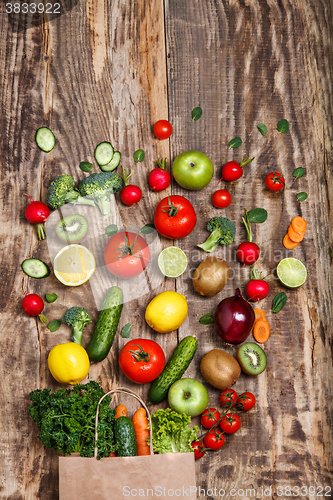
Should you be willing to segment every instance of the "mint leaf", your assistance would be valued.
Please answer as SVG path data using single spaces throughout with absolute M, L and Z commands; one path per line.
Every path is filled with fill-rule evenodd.
M 229 149 L 233 148 L 237 148 L 241 146 L 242 142 L 241 138 L 239 137 L 237 137 L 233 139 L 229 142 Z
M 192 122 L 196 121 L 200 119 L 202 115 L 202 111 L 203 112 L 201 107 L 197 107 L 192 110 Z
M 144 151 L 141 149 L 139 149 L 135 151 L 134 156 L 134 161 L 137 162 L 143 162 L 145 155 Z
M 106 227 L 105 232 L 106 235 L 111 237 L 112 235 L 117 233 L 118 231 L 118 229 L 116 225 L 114 224 L 110 224 L 110 225 Z
M 52 303 L 55 302 L 58 297 L 57 294 L 53 293 L 50 294 L 46 293 L 45 298 L 46 296 L 46 300 L 48 303 Z
M 299 167 L 295 169 L 293 173 L 293 177 L 296 179 L 303 177 L 305 174 L 305 169 L 303 167 Z
M 301 192 L 297 194 L 296 197 L 299 202 L 305 201 L 307 199 L 308 195 L 306 192 Z
M 149 234 L 155 231 L 155 227 L 154 224 L 150 223 L 149 223 L 142 227 L 140 231 L 144 234 Z
M 133 325 L 129 323 L 125 325 L 124 325 L 121 331 L 121 337 L 124 338 L 129 338 L 130 334 L 131 328 Z
M 265 136 L 267 133 L 267 126 L 265 124 L 261 123 L 260 122 L 257 126 L 258 129 L 263 136 Z
M 257 208 L 250 210 L 248 213 L 248 219 L 250 223 L 262 223 L 266 221 L 268 215 L 266 210 L 262 208 Z
M 57 331 L 61 325 L 61 321 L 56 319 L 49 322 L 47 326 L 50 331 L 53 332 Z
M 79 166 L 81 170 L 88 173 L 92 170 L 93 166 L 93 164 L 85 161 L 81 161 L 83 162 L 80 162 Z
M 208 313 L 204 315 L 199 319 L 199 323 L 203 325 L 207 325 L 213 323 L 214 321 L 214 316 L 210 313 Z
M 284 133 L 288 132 L 289 128 L 289 124 L 288 120 L 284 119 L 283 119 L 279 121 L 277 125 L 277 131 L 280 133 Z

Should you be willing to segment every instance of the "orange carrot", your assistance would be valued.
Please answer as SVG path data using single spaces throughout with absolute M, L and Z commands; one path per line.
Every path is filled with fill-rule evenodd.
M 259 319 L 265 319 L 266 321 L 266 315 L 264 311 L 258 308 L 256 308 L 255 310 L 254 308 L 255 317 L 255 321 L 257 321 Z
M 117 457 L 117 456 L 116 452 L 111 452 L 110 457 Z
M 139 408 L 134 414 L 132 420 L 135 432 L 137 447 L 137 455 L 140 456 L 146 455 L 150 455 L 150 448 L 147 442 L 150 435 L 148 427 L 149 423 L 148 419 L 146 416 L 146 412 L 144 408 Z
M 297 242 L 298 243 L 302 241 L 304 237 L 304 233 L 299 233 L 295 231 L 294 230 L 291 224 L 288 229 L 288 233 L 289 237 L 293 242 Z
M 259 319 L 255 322 L 254 326 L 253 331 L 254 338 L 260 343 L 265 343 L 268 339 L 270 335 L 270 326 L 267 320 L 263 319 Z
M 291 240 L 288 233 L 287 233 L 284 238 L 283 240 L 283 244 L 285 247 L 285 248 L 290 250 L 295 248 L 297 247 L 299 243 Z
M 128 414 L 126 406 L 123 404 L 119 404 L 116 408 L 116 413 L 115 417 L 116 419 L 122 416 L 128 416 Z
M 292 219 L 291 224 L 295 232 L 301 233 L 305 233 L 306 229 L 307 229 L 307 225 L 306 220 L 301 217 L 297 216 Z

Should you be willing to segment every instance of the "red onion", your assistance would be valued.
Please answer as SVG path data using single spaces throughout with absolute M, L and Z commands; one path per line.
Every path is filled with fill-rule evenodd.
M 238 288 L 237 288 L 234 296 L 223 299 L 218 305 L 215 315 L 215 332 L 220 339 L 226 343 L 237 345 L 245 341 L 252 329 L 255 319 L 255 314 L 250 304 L 244 300 Z

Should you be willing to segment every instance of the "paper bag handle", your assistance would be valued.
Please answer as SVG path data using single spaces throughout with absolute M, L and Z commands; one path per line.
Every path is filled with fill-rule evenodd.
M 110 391 L 103 395 L 99 401 L 97 407 L 95 423 L 95 443 L 97 443 L 98 435 L 98 424 L 99 408 L 100 404 L 105 397 L 111 394 L 118 393 L 124 393 L 133 397 L 138 400 L 143 407 L 146 411 L 149 423 L 150 433 L 150 441 L 149 445 L 150 449 L 150 454 L 153 455 L 154 453 L 153 449 L 152 434 L 152 423 L 150 413 L 147 407 L 141 398 L 135 393 L 129 389 L 124 387 L 120 387 Z M 94 453 L 94 458 L 97 459 L 97 455 L 98 451 L 97 446 L 95 446 Z

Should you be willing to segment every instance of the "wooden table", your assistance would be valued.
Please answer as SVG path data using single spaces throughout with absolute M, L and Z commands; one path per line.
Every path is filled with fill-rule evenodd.
M 23 192 L 43 201 L 51 181 L 61 173 L 72 174 L 77 182 L 86 175 L 77 167 L 81 160 L 92 161 L 95 145 L 109 139 L 122 154 L 122 165 L 130 167 L 135 149 L 145 149 L 145 162 L 136 166 L 133 179 L 144 192 L 138 207 L 128 209 L 115 197 L 124 224 L 141 226 L 152 221 L 157 202 L 169 193 L 185 195 L 195 206 L 199 222 L 189 238 L 174 242 L 189 255 L 189 270 L 178 280 L 166 279 L 156 290 L 124 305 L 120 327 L 129 322 L 134 324 L 131 335 L 158 340 L 169 358 L 178 341 L 187 335 L 196 335 L 200 348 L 185 375 L 203 381 L 198 369 L 202 355 L 215 346 L 236 353 L 216 338 L 212 326 L 199 325 L 199 318 L 240 287 L 243 292 L 250 273 L 234 259 L 234 251 L 246 235 L 241 220 L 245 208 L 264 207 L 269 213 L 267 222 L 254 228 L 255 239 L 263 252 L 257 268 L 272 273 L 281 257 L 294 256 L 305 262 L 309 273 L 306 284 L 296 291 L 287 291 L 288 303 L 278 315 L 271 314 L 271 299 L 284 288 L 271 276 L 269 297 L 262 302 L 273 333 L 264 347 L 268 357 L 268 369 L 256 379 L 242 375 L 235 386 L 237 391 L 251 390 L 257 397 L 257 407 L 242 417 L 242 430 L 228 439 L 222 451 L 212 453 L 196 463 L 198 486 L 206 490 L 199 498 L 220 498 L 206 489 L 222 488 L 227 492 L 223 498 L 249 498 L 252 494 L 241 490 L 255 488 L 257 498 L 288 498 L 286 487 L 303 487 L 302 498 L 311 498 L 309 487 L 314 485 L 316 495 L 330 493 L 332 462 L 332 255 L 332 131 L 333 0 L 164 0 L 139 1 L 81 0 L 68 12 L 68 3 L 61 2 L 62 14 L 47 22 L 47 16 L 37 18 L 9 17 L 2 5 L 0 50 L 2 250 L 1 271 L 2 340 L 1 345 L 1 467 L 0 498 L 10 500 L 58 499 L 58 455 L 39 444 L 37 429 L 28 414 L 29 392 L 37 388 L 58 388 L 47 367 L 47 355 L 53 345 L 70 340 L 70 329 L 64 325 L 53 334 L 38 321 L 23 314 L 20 303 L 26 291 L 39 293 L 56 292 L 59 300 L 45 308 L 48 319 L 61 318 L 68 306 L 85 305 L 96 321 L 97 311 L 89 283 L 73 290 L 61 285 L 53 275 L 43 281 L 30 280 L 19 268 L 25 258 L 36 256 L 50 262 L 47 241 L 37 242 L 36 229 L 25 221 L 24 212 L 27 202 Z M 229 261 L 235 276 L 222 293 L 210 299 L 198 297 L 191 284 L 190 273 L 207 254 L 195 247 L 208 236 L 205 226 L 211 216 L 223 214 L 235 221 L 237 229 L 235 244 L 218 252 Z M 210 186 L 198 192 L 184 190 L 174 182 L 168 190 L 159 194 L 148 190 L 147 175 L 157 158 L 166 157 L 169 165 L 178 153 L 192 149 L 202 150 L 215 164 L 215 176 Z M 150 299 L 163 290 L 175 290 L 186 295 L 190 314 L 179 331 L 166 335 L 156 334 L 145 324 L 144 311 Z M 225 211 L 215 210 L 210 201 L 211 192 L 226 161 L 247 156 L 256 157 L 239 181 L 228 185 L 234 203 Z M 117 360 L 120 348 L 127 342 L 118 335 L 108 359 L 91 367 L 90 376 L 106 389 L 124 384 L 146 397 L 148 388 L 129 383 L 119 371 Z M 309 225 L 304 241 L 293 251 L 285 251 L 281 241 L 294 215 L 302 215 Z M 39 150 L 34 141 L 35 130 L 42 125 L 51 127 L 57 140 L 55 149 L 47 155 Z M 282 194 L 267 191 L 263 179 L 272 169 L 284 173 L 287 187 Z M 158 141 L 152 132 L 152 125 L 160 118 L 169 119 L 174 128 L 170 140 Z M 290 132 L 278 135 L 275 125 L 282 117 L 290 121 Z M 238 135 L 244 142 L 238 150 L 228 150 L 228 141 Z M 191 109 L 201 105 L 204 114 L 198 122 L 191 122 Z M 303 165 L 307 175 L 293 183 L 293 169 Z M 210 403 L 219 407 L 219 391 L 209 387 Z M 269 131 L 264 138 L 257 129 L 258 122 L 266 123 Z M 306 190 L 309 199 L 299 204 L 295 194 Z M 86 343 L 94 327 L 90 324 L 84 335 Z M 161 239 L 163 248 L 172 244 L 171 240 Z

